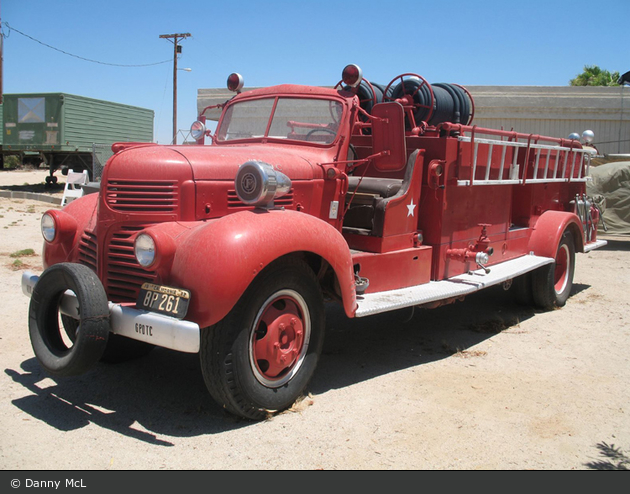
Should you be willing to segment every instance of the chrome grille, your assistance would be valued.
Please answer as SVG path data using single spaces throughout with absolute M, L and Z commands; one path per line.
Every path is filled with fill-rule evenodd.
M 169 213 L 176 211 L 179 197 L 177 183 L 173 181 L 153 181 L 131 180 L 110 180 L 107 184 L 105 200 L 108 205 L 112 210 L 122 212 L 146 212 Z
M 247 205 L 240 201 L 237 194 L 235 190 L 228 190 L 227 199 L 228 209 L 248 208 L 252 208 L 254 206 Z M 274 201 L 274 205 L 278 207 L 291 207 L 293 204 L 293 189 L 291 189 L 288 194 L 279 198 Z
M 90 268 L 95 272 L 97 272 L 97 267 L 98 263 L 97 258 L 97 238 L 94 233 L 86 230 L 83 233 L 79 242 L 79 251 L 78 262 Z
M 141 286 L 144 282 L 155 282 L 157 277 L 156 273 L 144 269 L 138 264 L 134 252 L 134 243 L 131 237 L 149 225 L 135 225 L 133 226 L 121 226 L 119 230 L 114 232 L 108 245 L 106 275 L 108 297 L 113 302 L 128 302 L 136 300 Z

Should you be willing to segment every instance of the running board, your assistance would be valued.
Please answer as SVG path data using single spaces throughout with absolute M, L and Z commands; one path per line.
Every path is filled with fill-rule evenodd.
M 486 273 L 481 269 L 440 281 L 432 281 L 428 283 L 411 287 L 357 296 L 358 307 L 354 317 L 363 317 L 389 311 L 467 295 L 488 287 L 507 281 L 540 267 L 554 262 L 554 259 L 532 255 L 527 255 L 489 267 L 490 272 Z
M 585 244 L 584 249 L 584 253 L 586 253 L 598 248 L 605 246 L 608 242 L 604 240 L 596 240 L 596 241 L 589 243 Z

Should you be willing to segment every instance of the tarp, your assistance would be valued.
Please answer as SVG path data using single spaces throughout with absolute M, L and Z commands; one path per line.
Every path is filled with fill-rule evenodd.
M 630 161 L 621 161 L 617 162 L 610 162 L 590 169 L 590 174 L 594 180 L 587 182 L 587 193 L 604 210 L 603 218 L 607 228 L 606 234 L 615 235 L 630 235 Z M 601 221 L 597 231 L 604 233 Z

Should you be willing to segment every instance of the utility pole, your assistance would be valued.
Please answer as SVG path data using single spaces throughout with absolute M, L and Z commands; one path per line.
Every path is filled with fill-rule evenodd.
M 1 28 L 2 26 L 1 19 L 0 17 L 0 104 L 4 103 L 3 102 L 3 43 L 4 37 Z M 1 169 L 3 167 L 1 166 L 0 166 Z M 4 131 L 4 129 L 1 130 Z
M 179 41 L 191 36 L 191 33 L 179 33 L 177 34 L 167 34 L 158 36 L 161 38 L 169 39 L 174 45 L 174 54 L 173 77 L 173 144 L 177 144 L 177 89 L 177 66 L 178 54 L 181 53 L 181 46 L 179 45 Z

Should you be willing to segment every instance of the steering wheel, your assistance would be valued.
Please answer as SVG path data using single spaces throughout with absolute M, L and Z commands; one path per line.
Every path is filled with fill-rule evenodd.
M 334 135 L 332 136 L 337 136 L 337 132 L 327 128 L 317 128 L 308 132 L 305 137 L 305 140 L 309 141 L 311 136 L 318 132 L 328 133 Z

